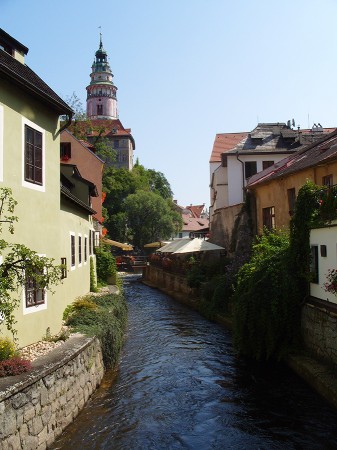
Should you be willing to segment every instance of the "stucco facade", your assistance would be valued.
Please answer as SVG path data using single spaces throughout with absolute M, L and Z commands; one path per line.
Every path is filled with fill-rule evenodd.
M 20 287 L 15 297 L 20 299 L 20 304 L 15 313 L 17 335 L 19 347 L 41 340 L 48 330 L 53 334 L 59 333 L 62 323 L 62 315 L 65 307 L 77 297 L 90 291 L 89 236 L 93 229 L 90 212 L 75 202 L 71 203 L 61 199 L 60 184 L 60 128 L 59 115 L 64 114 L 71 115 L 71 109 L 40 79 L 28 68 L 0 49 L 0 70 L 7 73 L 12 69 L 13 77 L 8 76 L 0 78 L 0 166 L 2 170 L 0 177 L 0 187 L 8 187 L 12 189 L 13 196 L 18 203 L 14 212 L 20 221 L 14 224 L 14 235 L 10 234 L 5 224 L 1 237 L 11 243 L 23 244 L 39 254 L 53 259 L 56 265 L 61 264 L 61 258 L 66 258 L 67 276 L 54 290 L 45 292 L 44 301 L 32 304 L 27 303 L 24 286 Z M 28 132 L 34 133 L 41 145 L 41 149 L 38 153 L 41 160 L 39 178 L 32 181 L 27 174 L 27 167 L 31 162 L 27 155 Z M 71 234 L 75 235 L 75 266 L 71 266 Z M 20 77 L 27 75 L 27 82 L 21 85 L 20 79 L 15 76 L 20 73 Z M 85 237 L 87 237 L 87 261 L 84 260 L 84 247 Z M 10 334 L 0 322 L 0 331 L 5 334 Z M 34 152 L 38 146 L 34 140 Z M 37 166 L 35 154 L 34 171 Z M 79 253 L 83 257 L 80 264 Z
M 257 229 L 260 234 L 263 228 L 263 209 L 273 207 L 275 208 L 275 229 L 289 228 L 291 216 L 291 205 L 289 205 L 288 191 L 294 189 L 296 198 L 300 188 L 309 180 L 319 185 L 323 185 L 323 178 L 331 174 L 333 177 L 333 184 L 337 183 L 337 162 L 332 162 L 322 165 L 309 168 L 286 176 L 281 178 L 277 178 L 272 180 L 267 183 L 260 183 L 255 186 L 250 186 L 250 190 L 254 193 L 256 204 L 256 219 Z

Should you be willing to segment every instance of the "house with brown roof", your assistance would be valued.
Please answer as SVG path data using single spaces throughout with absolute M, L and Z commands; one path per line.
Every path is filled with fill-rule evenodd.
M 78 140 L 69 130 L 62 130 L 60 138 L 60 155 L 61 165 L 75 165 L 81 174 L 81 176 L 93 183 L 95 187 L 95 195 L 90 199 L 91 205 L 96 214 L 92 215 L 95 222 L 94 226 L 97 231 L 100 231 L 103 223 L 102 208 L 103 195 L 102 190 L 102 178 L 104 163 L 102 159 L 95 153 L 95 148 L 88 142 Z
M 317 141 L 303 148 L 262 172 L 250 178 L 247 185 L 247 189 L 254 199 L 256 215 L 255 219 L 256 231 L 260 233 L 263 227 L 280 229 L 289 227 L 290 221 L 299 189 L 309 180 L 318 185 L 331 187 L 337 185 L 337 129 Z M 319 357 L 336 365 L 337 361 L 337 331 L 336 326 L 337 304 L 337 298 L 335 294 L 326 289 L 329 270 L 336 269 L 337 263 L 336 251 L 337 247 L 337 221 L 335 220 L 317 228 L 311 229 L 310 235 L 311 261 L 312 278 L 310 284 L 310 295 L 306 300 L 302 308 L 302 336 L 308 348 Z
M 320 139 L 309 145 L 304 146 L 298 151 L 281 160 L 265 170 L 251 177 L 248 181 L 246 188 L 253 196 L 255 204 L 256 216 L 255 220 L 257 233 L 261 233 L 263 227 L 280 229 L 289 227 L 290 220 L 293 212 L 297 195 L 300 188 L 304 185 L 308 179 L 319 185 L 327 185 L 331 186 L 337 183 L 337 130 L 319 137 Z
M 216 140 L 212 154 L 218 155 L 218 166 L 214 172 L 211 181 L 211 193 L 213 200 L 210 217 L 210 232 L 212 241 L 229 249 L 233 247 L 232 238 L 235 223 L 241 212 L 245 196 L 245 188 L 249 178 L 281 160 L 286 156 L 294 153 L 309 143 L 315 141 L 331 130 L 317 125 L 310 130 L 294 130 L 289 123 L 259 123 L 252 132 L 230 136 L 228 142 L 224 139 L 223 152 L 219 154 L 219 148 L 222 140 Z M 231 149 L 226 143 L 232 141 L 233 136 L 237 141 Z
M 209 230 L 209 220 L 207 211 L 204 204 L 200 205 L 190 205 L 185 207 L 179 206 L 175 201 L 175 206 L 178 212 L 181 214 L 183 223 L 182 229 L 178 232 L 175 238 L 185 238 L 200 237 L 204 237 L 208 236 Z

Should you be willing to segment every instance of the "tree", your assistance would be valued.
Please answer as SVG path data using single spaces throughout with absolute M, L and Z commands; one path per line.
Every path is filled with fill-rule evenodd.
M 133 236 L 133 244 L 141 248 L 147 243 L 161 239 L 170 238 L 181 226 L 181 217 L 172 207 L 172 201 L 165 200 L 159 195 L 153 192 L 141 191 L 135 193 L 128 196 L 125 201 L 125 210 L 127 217 L 127 222 L 129 230 Z
M 16 244 L 8 243 L 5 239 L 0 239 L 0 253 L 3 258 L 2 264 L 0 266 L 0 318 L 8 330 L 12 333 L 14 339 L 16 334 L 14 312 L 21 300 L 12 295 L 18 292 L 25 284 L 29 280 L 35 285 L 36 289 L 47 289 L 60 282 L 61 276 L 62 266 L 55 266 L 52 258 L 43 257 L 39 256 L 36 252 L 21 244 Z M 17 203 L 12 196 L 12 191 L 8 188 L 0 188 L 0 233 L 2 236 L 3 230 L 3 224 L 7 224 L 9 233 L 14 234 L 14 228 L 13 223 L 17 221 L 17 217 L 13 215 L 14 210 Z

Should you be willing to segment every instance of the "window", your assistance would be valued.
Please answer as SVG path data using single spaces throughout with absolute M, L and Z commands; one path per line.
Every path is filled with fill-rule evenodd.
M 227 163 L 228 158 L 226 154 L 224 153 L 221 154 L 221 159 L 222 167 L 227 167 L 228 161 Z
M 97 231 L 95 231 L 94 234 L 94 245 L 95 247 L 99 247 L 100 242 L 99 241 L 100 233 Z
M 245 178 L 247 179 L 257 173 L 257 165 L 256 161 L 248 161 L 250 162 L 245 162 Z
M 82 237 L 80 236 L 78 236 L 78 262 L 80 266 L 82 263 Z
M 61 259 L 61 266 L 62 264 L 61 273 L 61 279 L 63 279 L 67 278 L 67 258 L 63 257 Z
M 0 181 L 3 181 L 3 108 L 0 104 Z
M 311 277 L 311 282 L 317 284 L 319 283 L 318 261 L 318 245 L 312 245 L 311 248 L 311 253 L 310 270 L 312 278 Z
M 71 265 L 73 269 L 75 266 L 75 261 L 76 263 L 75 256 L 75 235 L 73 234 L 71 234 Z
M 42 140 L 42 133 L 34 129 L 27 125 L 25 125 L 25 136 L 24 140 L 25 144 L 24 171 L 24 178 L 27 182 L 39 185 L 42 185 L 43 181 L 43 163 Z
M 103 105 L 97 105 L 97 115 L 103 115 Z
M 25 287 L 25 292 L 26 308 L 39 305 L 44 304 L 45 300 L 45 289 L 39 288 L 38 289 L 36 281 L 32 278 L 28 277 L 26 280 Z
M 322 185 L 325 186 L 332 187 L 333 185 L 333 176 L 331 173 L 330 175 L 324 176 L 322 179 Z
M 69 142 L 61 142 L 60 147 L 60 156 L 61 160 L 66 161 L 70 159 L 71 157 L 71 143 Z
M 296 200 L 296 197 L 295 188 L 292 188 L 287 190 L 288 201 L 289 215 L 292 216 L 294 212 Z
M 263 227 L 265 227 L 269 230 L 271 230 L 275 228 L 275 208 L 273 207 L 269 207 L 267 208 L 263 208 L 262 213 L 263 211 Z
M 84 262 L 87 262 L 88 252 L 88 248 L 86 247 L 88 247 L 87 243 L 88 245 L 88 240 L 87 236 L 85 236 L 84 241 Z
M 274 163 L 274 161 L 262 161 L 262 168 L 263 170 L 267 169 L 267 168 L 272 166 Z
M 113 145 L 115 149 L 119 148 L 119 140 L 114 140 Z

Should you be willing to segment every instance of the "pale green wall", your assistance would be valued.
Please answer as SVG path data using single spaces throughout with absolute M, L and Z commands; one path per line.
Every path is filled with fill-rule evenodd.
M 12 188 L 14 197 L 18 202 L 15 213 L 19 218 L 19 222 L 15 226 L 15 232 L 14 237 L 5 232 L 3 237 L 12 242 L 24 244 L 38 253 L 55 259 L 56 264 L 61 264 L 61 257 L 66 257 L 70 266 L 70 232 L 73 231 L 77 237 L 80 232 L 84 240 L 84 234 L 88 235 L 89 243 L 89 230 L 92 226 L 88 216 L 83 217 L 60 210 L 60 177 L 59 136 L 57 132 L 59 128 L 58 115 L 24 92 L 1 81 L 0 90 L 0 103 L 3 107 L 3 127 L 4 169 L 3 180 L 0 185 Z M 68 278 L 55 288 L 55 293 L 47 292 L 47 308 L 32 313 L 26 314 L 22 303 L 16 313 L 19 346 L 24 346 L 40 340 L 49 326 L 51 334 L 56 334 L 60 329 L 62 322 L 62 315 L 64 308 L 78 296 L 83 295 L 89 291 L 89 283 L 90 265 L 88 260 L 87 264 L 68 272 Z M 45 184 L 42 192 L 23 186 L 22 180 L 23 154 L 23 118 L 32 122 L 33 126 L 39 127 L 44 130 L 45 153 Z M 18 296 L 23 297 L 23 293 L 18 291 Z M 0 327 L 0 332 L 5 327 Z

